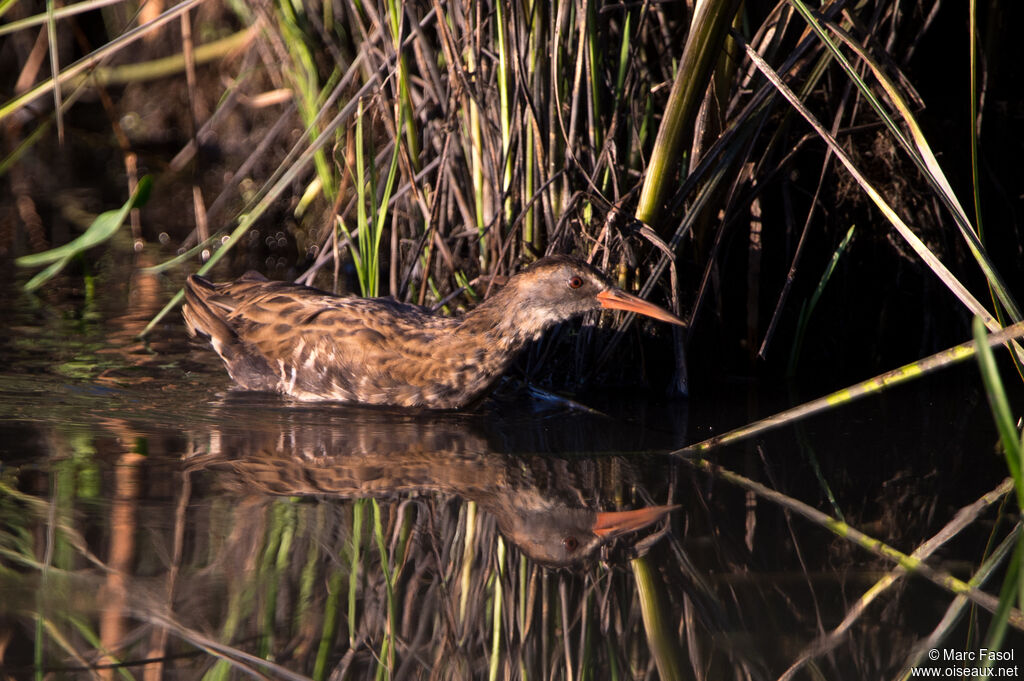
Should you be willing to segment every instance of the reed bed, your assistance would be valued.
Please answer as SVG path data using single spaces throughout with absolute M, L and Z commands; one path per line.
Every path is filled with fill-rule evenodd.
M 117 121 L 126 114 L 111 97 L 113 87 L 129 94 L 182 78 L 186 102 L 166 115 L 189 134 L 167 172 L 156 178 L 153 215 L 192 203 L 192 219 L 168 236 L 179 256 L 159 266 L 160 271 L 210 270 L 231 253 L 232 271 L 255 265 L 270 275 L 364 295 L 386 295 L 446 310 L 471 305 L 504 277 L 548 252 L 576 252 L 614 275 L 621 285 L 665 302 L 693 323 L 675 342 L 675 392 L 688 391 L 683 349 L 705 327 L 704 352 L 726 345 L 710 362 L 785 360 L 795 369 L 815 306 L 837 268 L 844 276 L 882 241 L 897 245 L 885 267 L 907 256 L 992 329 L 1020 320 L 1019 308 L 977 232 L 984 204 L 965 211 L 917 119 L 923 103 L 903 71 L 940 8 L 929 2 L 902 13 L 897 3 L 877 0 L 853 10 L 833 2 L 813 11 L 802 2 L 739 3 L 596 5 L 573 1 L 552 6 L 474 2 L 267 2 L 229 7 L 193 0 L 148 17 L 116 2 L 103 16 L 103 28 L 74 48 L 50 39 L 53 67 L 50 78 L 21 51 L 7 58 L 21 78 L 0 113 L 16 145 L 0 165 L 13 183 L 28 241 L 44 245 L 50 236 L 30 228 L 53 197 L 33 196 L 25 184 L 38 169 L 25 162 L 50 129 L 59 134 L 79 97 L 98 91 L 117 134 L 129 195 L 139 179 L 139 155 Z M 578 358 L 568 378 L 578 382 L 606 368 L 632 319 L 621 319 L 612 334 L 561 336 Z M 89 7 L 34 14 L 27 3 L 10 3 L 3 32 L 22 44 L 37 30 L 52 38 Z M 160 39 L 176 44 L 179 56 L 147 59 Z M 534 375 L 560 374 L 542 352 L 533 358 Z M 837 318 L 836 307 L 817 305 L 820 325 Z M 134 219 L 136 246 L 155 239 Z M 152 321 L 147 332 L 181 301 L 178 295 Z M 30 107 L 49 107 L 52 114 L 33 120 Z M 979 273 L 991 294 L 975 294 Z M 252 133 L 231 142 L 241 123 Z M 57 60 L 61 49 L 82 57 Z

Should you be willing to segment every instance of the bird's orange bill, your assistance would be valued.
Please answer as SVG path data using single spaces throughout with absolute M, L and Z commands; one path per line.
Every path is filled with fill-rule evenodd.
M 609 289 L 597 294 L 597 298 L 603 308 L 623 310 L 633 312 L 674 324 L 684 326 L 685 322 L 677 316 L 662 308 L 618 289 Z
M 662 519 L 670 512 L 678 508 L 677 504 L 665 506 L 653 506 L 635 510 L 616 512 L 598 512 L 592 529 L 593 533 L 604 539 L 610 539 L 626 533 L 642 529 Z

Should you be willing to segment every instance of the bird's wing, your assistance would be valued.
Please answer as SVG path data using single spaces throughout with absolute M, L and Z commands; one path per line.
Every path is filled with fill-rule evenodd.
M 207 306 L 224 311 L 224 321 L 251 353 L 262 357 L 276 377 L 276 389 L 300 397 L 414 406 L 432 405 L 441 397 L 459 389 L 461 381 L 451 368 L 460 369 L 459 358 L 448 351 L 454 320 L 431 315 L 421 308 L 387 299 L 341 298 L 313 289 L 274 282 L 237 282 L 206 298 Z

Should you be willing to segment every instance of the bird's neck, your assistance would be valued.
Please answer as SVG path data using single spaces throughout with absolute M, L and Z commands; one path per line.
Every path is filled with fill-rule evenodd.
M 559 321 L 545 315 L 518 293 L 514 281 L 469 312 L 463 317 L 459 326 L 459 331 L 480 337 L 487 337 L 504 348 L 510 348 L 514 351 L 520 349 L 527 343 L 537 339 L 549 328 Z
M 428 351 L 435 361 L 430 365 L 439 367 L 441 388 L 458 392 L 458 401 L 451 402 L 453 406 L 462 406 L 485 394 L 497 379 L 503 374 L 525 346 L 540 336 L 552 323 L 544 320 L 520 303 L 524 296 L 511 295 L 510 285 L 462 317 L 445 323 L 436 335 Z

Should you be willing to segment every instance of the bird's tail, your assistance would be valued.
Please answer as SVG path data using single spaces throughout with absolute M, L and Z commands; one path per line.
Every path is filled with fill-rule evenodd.
M 181 311 L 189 332 L 193 336 L 200 336 L 211 340 L 220 355 L 220 350 L 217 345 L 230 344 L 237 341 L 237 336 L 214 307 L 209 304 L 208 299 L 217 292 L 216 285 L 201 276 L 192 275 L 187 279 L 184 289 L 186 302 Z
M 185 304 L 182 311 L 189 333 L 209 340 L 215 352 L 220 356 L 233 379 L 243 387 L 254 390 L 274 390 L 275 380 L 265 357 L 239 337 L 227 318 L 231 308 L 223 298 L 223 287 L 197 275 L 191 275 L 185 283 Z

